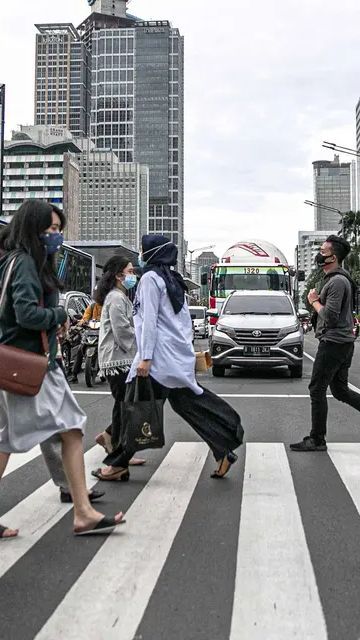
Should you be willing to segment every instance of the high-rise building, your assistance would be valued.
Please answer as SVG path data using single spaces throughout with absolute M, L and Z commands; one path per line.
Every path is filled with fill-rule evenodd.
M 179 269 L 184 266 L 184 43 L 178 29 L 172 27 L 168 21 L 144 21 L 126 12 L 127 0 L 88 0 L 92 13 L 76 30 L 72 24 L 38 25 L 36 48 L 36 90 L 35 103 L 36 123 L 64 124 L 77 136 L 86 137 L 89 87 L 91 91 L 91 115 L 90 136 L 99 152 L 114 152 L 120 162 L 149 166 L 149 232 L 166 234 L 179 248 Z M 75 95 L 78 99 L 72 112 L 72 100 Z M 79 95 L 79 81 L 82 88 Z M 81 123 L 79 113 L 83 116 Z
M 137 163 L 122 163 L 113 151 L 98 151 L 89 140 L 77 140 L 83 152 L 78 156 L 78 160 L 80 168 L 79 235 L 80 240 L 89 241 L 119 240 L 135 250 L 139 249 L 142 235 L 148 233 L 149 173 L 148 167 Z
M 57 128 L 38 126 L 30 127 L 22 126 L 18 132 L 14 132 L 11 141 L 5 142 L 4 157 L 3 215 L 6 219 L 10 219 L 13 214 L 20 206 L 25 199 L 33 198 L 46 200 L 57 205 L 66 212 L 67 224 L 64 235 L 66 239 L 78 239 L 79 169 L 77 158 L 80 150 L 67 131 L 64 136 Z
M 353 201 L 353 195 L 352 182 L 354 178 L 354 173 L 351 163 L 340 163 L 339 156 L 335 155 L 333 161 L 317 161 L 313 162 L 314 200 L 321 205 L 334 208 L 343 213 L 350 211 L 355 205 Z M 315 230 L 337 229 L 341 229 L 341 215 L 336 212 L 329 211 L 319 206 L 315 208 Z
M 42 125 L 57 125 L 64 126 L 77 136 L 88 136 L 90 117 L 90 83 L 91 79 L 90 64 L 90 55 L 88 49 L 81 40 L 78 32 L 72 24 L 37 24 L 36 45 L 35 84 L 35 124 Z
M 91 3 L 92 13 L 78 28 L 82 38 L 91 52 L 92 70 L 91 137 L 100 151 L 110 149 L 115 152 L 121 162 L 134 162 L 149 166 L 149 231 L 168 235 L 179 246 L 179 266 L 183 268 L 184 252 L 184 144 L 183 140 L 184 94 L 183 80 L 184 52 L 183 38 L 177 29 L 172 27 L 168 21 L 143 21 L 126 13 L 126 0 L 96 0 Z
M 2 208 L 3 186 L 3 163 L 4 141 L 5 115 L 5 84 L 0 83 L 0 217 L 2 214 Z
M 297 270 L 303 270 L 305 273 L 305 281 L 300 283 L 299 284 L 299 291 L 300 299 L 304 292 L 306 284 L 306 281 L 315 268 L 315 257 L 318 252 L 320 247 L 325 241 L 328 236 L 337 232 L 337 228 L 333 229 L 312 231 L 298 231 L 298 243 L 296 253 L 296 266 Z

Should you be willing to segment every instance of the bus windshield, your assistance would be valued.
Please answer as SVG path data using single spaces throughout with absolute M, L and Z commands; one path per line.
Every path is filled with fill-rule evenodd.
M 284 269 L 277 267 L 225 267 L 221 266 L 216 268 L 212 275 L 211 286 L 211 295 L 220 298 L 226 298 L 232 291 L 239 290 L 257 290 L 280 291 L 290 292 L 290 282 L 289 275 L 282 270 Z
M 57 260 L 58 276 L 64 288 L 64 292 L 71 291 L 79 291 L 92 296 L 93 280 L 93 259 L 91 255 L 64 244 L 61 249 L 58 255 Z

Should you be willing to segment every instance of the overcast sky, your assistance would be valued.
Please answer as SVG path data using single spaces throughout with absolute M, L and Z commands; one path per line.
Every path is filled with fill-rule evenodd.
M 355 146 L 355 107 L 360 94 L 360 4 L 357 0 L 229 0 L 132 0 L 128 11 L 144 19 L 169 19 L 185 37 L 185 177 L 185 229 L 190 249 L 214 243 L 219 254 L 235 241 L 250 238 L 262 238 L 275 242 L 292 262 L 298 229 L 313 229 L 313 210 L 302 203 L 304 199 L 313 197 L 311 161 L 321 159 L 332 159 L 332 153 L 321 148 L 321 140 L 329 140 L 351 147 Z M 72 21 L 76 26 L 90 13 L 86 0 L 0 0 L 0 81 L 7 85 L 7 133 L 18 124 L 33 123 L 33 97 L 35 22 Z

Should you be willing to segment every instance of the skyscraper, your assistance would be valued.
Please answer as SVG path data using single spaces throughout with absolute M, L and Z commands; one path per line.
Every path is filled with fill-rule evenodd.
M 183 79 L 184 51 L 183 40 L 178 29 L 172 27 L 168 21 L 152 21 L 146 22 L 126 13 L 126 0 L 95 0 L 91 2 L 92 14 L 78 27 L 81 37 L 91 51 L 92 68 L 91 137 L 99 150 L 112 149 L 122 162 L 136 162 L 149 167 L 149 231 L 168 235 L 179 246 L 179 266 L 183 267 L 184 238 L 184 192 L 183 186 L 184 170 L 183 132 L 184 102 Z
M 55 125 L 65 127 L 71 131 L 75 136 L 88 136 L 90 116 L 90 54 L 85 44 L 81 41 L 79 33 L 71 23 L 65 24 L 57 24 L 37 24 L 36 45 L 35 86 L 35 124 L 42 125 Z
M 339 156 L 335 155 L 333 161 L 313 161 L 314 199 L 316 203 L 337 209 L 343 213 L 350 211 L 354 203 L 352 201 L 352 183 L 353 175 L 351 163 L 340 163 Z M 315 230 L 339 229 L 341 225 L 341 216 L 336 212 L 329 211 L 320 207 L 315 207 Z
M 91 90 L 91 113 L 90 136 L 98 151 L 115 153 L 120 162 L 134 163 L 149 167 L 149 232 L 166 234 L 179 248 L 179 267 L 183 269 L 184 261 L 184 41 L 178 30 L 167 21 L 144 21 L 126 12 L 127 0 L 87 0 L 92 12 L 76 30 L 72 24 L 38 25 L 36 48 L 36 123 L 65 125 L 76 135 L 83 137 L 87 131 L 86 125 L 89 109 L 88 95 Z

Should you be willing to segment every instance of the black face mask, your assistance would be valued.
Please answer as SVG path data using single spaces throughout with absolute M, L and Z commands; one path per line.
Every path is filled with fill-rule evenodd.
M 333 258 L 334 256 L 334 254 L 327 255 L 325 256 L 323 255 L 319 252 L 315 257 L 315 262 L 318 267 L 322 267 L 333 262 L 333 260 L 332 260 L 329 262 L 327 262 L 328 257 L 329 258 Z

